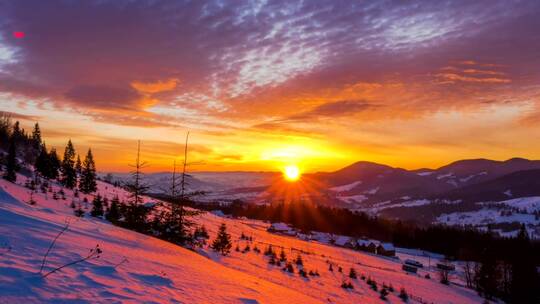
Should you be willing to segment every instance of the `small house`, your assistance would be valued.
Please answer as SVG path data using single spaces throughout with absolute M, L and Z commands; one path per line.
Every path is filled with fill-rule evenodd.
M 340 236 L 335 240 L 334 244 L 337 246 L 350 248 L 354 248 L 355 247 L 354 242 L 350 237 L 344 236 Z
M 377 253 L 377 249 L 379 245 L 379 242 L 374 240 L 368 240 L 369 244 L 367 245 L 366 250 L 367 252 L 376 253 Z
M 368 247 L 370 243 L 369 240 L 363 239 L 358 239 L 356 243 L 356 249 L 359 250 L 364 251 L 368 251 Z
M 406 259 L 404 262 L 405 264 L 419 268 L 423 268 L 423 264 L 418 261 L 410 259 Z
M 377 254 L 390 257 L 395 256 L 395 248 L 393 244 L 389 243 L 380 243 L 378 247 L 377 245 Z
M 286 224 L 281 222 L 277 222 L 279 223 L 272 223 L 268 229 L 267 230 L 268 232 L 285 234 L 288 235 L 296 235 L 296 233 L 293 228 Z
M 453 271 L 455 270 L 455 266 L 453 264 L 444 262 L 441 262 L 436 264 L 438 269 L 449 271 Z
M 403 270 L 410 273 L 417 273 L 418 268 L 411 265 L 405 264 L 402 265 L 402 270 Z

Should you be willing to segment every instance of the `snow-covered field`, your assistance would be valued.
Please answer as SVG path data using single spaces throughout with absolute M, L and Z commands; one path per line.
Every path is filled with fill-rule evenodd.
M 222 257 L 207 248 L 194 252 L 151 237 L 116 227 L 103 220 L 87 216 L 77 219 L 69 206 L 73 198 L 72 191 L 65 190 L 67 200 L 53 200 L 50 194 L 34 194 L 35 205 L 29 205 L 29 189 L 0 180 L 0 303 L 261 303 L 402 303 L 397 296 L 400 288 L 404 287 L 413 297 L 410 303 L 482 303 L 474 291 L 455 285 L 448 286 L 440 284 L 433 269 L 421 270 L 417 276 L 403 273 L 400 260 L 387 258 L 266 232 L 268 224 L 259 221 L 231 219 L 207 213 L 194 219 L 208 228 L 212 241 L 220 224 L 225 222 L 234 242 L 230 256 Z M 300 277 L 297 272 L 290 274 L 268 263 L 268 258 L 253 251 L 243 253 L 234 251 L 237 243 L 242 250 L 248 243 L 264 251 L 270 243 L 276 248 L 283 247 L 288 258 L 293 259 L 301 252 L 305 270 L 319 271 L 320 276 Z M 64 226 L 66 221 L 70 222 L 68 230 L 59 238 L 47 260 L 44 272 L 84 256 L 98 244 L 103 251 L 99 259 L 93 259 L 63 269 L 45 278 L 38 274 L 42 258 L 52 240 Z M 396 290 L 385 302 L 361 278 L 361 274 L 374 279 L 379 286 L 391 284 Z M 99 182 L 99 192 L 110 199 L 117 195 L 122 199 L 127 195 L 124 190 Z M 352 266 L 360 274 L 358 279 L 351 281 L 355 289 L 347 290 L 340 287 Z M 401 259 L 416 255 L 415 251 L 402 250 L 397 254 Z M 240 240 L 241 233 L 252 237 L 252 241 Z M 432 279 L 424 279 L 425 273 L 430 273 Z M 329 271 L 329 263 L 333 264 L 334 271 Z M 344 273 L 337 271 L 340 266 Z

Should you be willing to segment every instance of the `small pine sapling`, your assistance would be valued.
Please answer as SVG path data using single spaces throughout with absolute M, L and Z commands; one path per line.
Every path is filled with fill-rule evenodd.
M 352 279 L 357 279 L 357 274 L 355 269 L 354 268 L 350 268 L 349 277 Z
M 409 296 L 404 287 L 401 287 L 399 296 L 398 297 L 404 302 L 408 302 Z
M 300 254 L 298 254 L 296 259 L 295 260 L 296 265 L 301 266 L 303 266 L 303 262 L 302 258 Z
M 286 255 L 282 247 L 280 254 L 280 260 L 281 262 L 285 262 L 287 260 Z
M 389 293 L 386 288 L 383 287 L 380 291 L 380 297 L 382 300 L 386 300 Z
M 287 263 L 287 264 L 283 269 L 283 270 L 288 272 L 290 273 L 294 273 L 294 268 L 292 263 Z

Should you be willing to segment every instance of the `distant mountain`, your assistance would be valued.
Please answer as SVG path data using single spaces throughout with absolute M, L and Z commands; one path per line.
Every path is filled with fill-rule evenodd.
M 521 158 L 513 158 L 505 161 L 497 161 L 485 159 L 481 159 L 463 160 L 457 161 L 433 171 L 433 174 L 438 177 L 460 186 L 473 184 L 492 179 L 515 172 L 520 171 L 534 169 L 540 169 L 540 160 L 529 160 Z
M 361 161 L 333 172 L 321 172 L 303 175 L 301 181 L 296 183 L 286 183 L 278 172 L 198 172 L 188 175 L 188 191 L 205 191 L 206 195 L 196 198 L 202 202 L 231 202 L 238 199 L 245 202 L 258 204 L 279 201 L 306 201 L 364 212 L 385 217 L 416 221 L 422 223 L 469 224 L 484 230 L 488 224 L 492 227 L 500 227 L 502 233 L 515 233 L 521 223 L 526 223 L 531 234 L 540 237 L 540 161 L 520 158 L 513 158 L 505 161 L 497 161 L 485 159 L 460 160 L 436 169 L 425 168 L 414 170 L 408 170 L 371 162 Z M 159 194 L 169 188 L 171 173 L 145 174 L 144 181 L 150 185 L 153 193 Z M 129 175 L 125 174 L 113 174 L 115 180 L 126 181 Z M 530 202 L 526 211 L 518 211 L 524 208 L 516 203 Z M 508 216 L 495 216 L 500 213 Z
M 418 200 L 442 199 L 453 200 L 474 200 L 481 201 L 503 199 L 525 195 L 536 195 L 535 184 L 522 182 L 520 179 L 536 173 L 532 172 L 506 176 L 510 174 L 530 170 L 540 170 L 540 161 L 520 158 L 514 158 L 504 161 L 497 161 L 485 159 L 460 160 L 436 169 L 425 168 L 414 170 L 408 170 L 365 161 L 357 162 L 334 172 L 321 172 L 303 175 L 302 181 L 303 189 L 295 189 L 299 197 L 320 203 L 349 208 L 355 210 L 378 210 L 387 208 L 393 205 Z M 229 201 L 239 199 L 249 202 L 265 202 L 281 199 L 286 193 L 287 183 L 282 184 L 281 173 L 273 172 L 195 172 L 188 176 L 188 190 L 193 191 L 205 191 L 209 193 L 202 199 L 212 201 Z M 171 173 L 147 173 L 143 179 L 151 186 L 151 192 L 161 193 L 169 187 Z M 124 182 L 130 176 L 127 174 L 113 174 L 114 179 Z
M 535 169 L 531 170 L 527 170 L 514 172 L 494 179 L 453 190 L 449 192 L 440 194 L 436 196 L 437 198 L 453 200 L 460 200 L 466 202 L 493 201 L 501 201 L 516 197 L 523 197 L 540 196 L 540 169 Z
M 436 169 L 407 170 L 369 162 L 359 162 L 334 172 L 326 173 L 317 173 L 312 176 L 328 186 L 328 189 L 336 192 L 336 198 L 344 202 L 344 206 L 354 209 L 368 208 L 382 202 L 391 201 L 399 201 L 417 199 L 425 199 L 445 193 L 460 193 L 461 188 L 496 179 L 505 175 L 526 170 L 540 169 L 540 161 L 535 161 L 519 158 L 513 158 L 506 161 L 498 161 L 483 159 L 460 160 Z

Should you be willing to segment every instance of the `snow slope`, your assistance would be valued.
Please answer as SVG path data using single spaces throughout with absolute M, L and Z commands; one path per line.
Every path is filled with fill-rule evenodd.
M 230 256 L 222 257 L 205 248 L 195 252 L 143 235 L 114 226 L 103 220 L 89 217 L 75 218 L 69 205 L 73 199 L 71 191 L 66 190 L 67 200 L 55 200 L 42 194 L 34 194 L 37 205 L 29 206 L 29 189 L 1 180 L 0 188 L 0 303 L 19 303 L 223 303 L 401 303 L 394 291 L 385 302 L 362 279 L 351 280 L 355 288 L 348 291 L 339 287 L 350 267 L 382 284 L 391 284 L 398 290 L 403 287 L 416 298 L 410 302 L 443 303 L 482 303 L 481 299 L 472 291 L 458 286 L 444 286 L 436 280 L 423 278 L 424 270 L 418 275 L 408 275 L 403 272 L 399 261 L 294 238 L 267 233 L 268 224 L 259 221 L 229 219 L 206 213 L 197 217 L 196 221 L 207 226 L 212 240 L 221 222 L 226 223 L 235 243 Z M 268 258 L 253 251 L 243 253 L 233 250 L 237 243 L 242 250 L 249 241 L 239 239 L 241 232 L 252 237 L 251 248 L 257 246 L 263 251 L 268 244 L 283 246 L 289 259 L 293 259 L 301 251 L 306 270 L 317 270 L 321 275 L 317 277 L 302 278 L 297 274 L 284 273 L 280 267 L 268 265 Z M 69 228 L 58 240 L 48 259 L 44 272 L 84 256 L 98 243 L 103 252 L 101 257 L 68 267 L 43 279 L 38 273 L 42 257 L 51 241 L 62 228 L 67 220 L 71 222 Z M 115 195 L 126 197 L 125 191 L 100 182 L 98 186 L 101 194 L 111 198 Z M 334 273 L 328 270 L 328 263 L 334 264 Z M 344 273 L 336 271 L 340 265 Z

